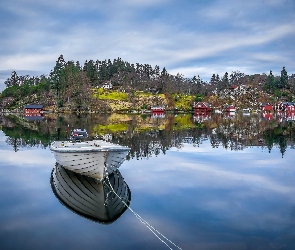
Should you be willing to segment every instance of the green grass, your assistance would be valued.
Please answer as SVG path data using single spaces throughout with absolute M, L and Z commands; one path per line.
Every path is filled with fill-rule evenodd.
M 191 109 L 191 103 L 193 99 L 193 96 L 189 95 L 181 94 L 173 94 L 174 102 L 175 107 L 181 109 Z
M 128 127 L 128 124 L 121 123 L 119 124 L 100 125 L 96 125 L 93 129 L 94 133 L 98 134 L 99 135 L 107 133 L 111 133 L 122 132 L 127 131 Z
M 102 100 L 110 100 L 114 101 L 118 100 L 123 101 L 127 101 L 128 99 L 128 95 L 126 93 L 113 91 L 107 90 L 105 90 L 101 88 L 97 89 L 95 89 L 93 94 L 95 98 Z
M 104 90 L 103 88 L 99 88 L 94 90 L 93 94 L 96 99 L 114 101 L 128 101 L 128 94 L 123 92 L 119 92 L 112 90 Z M 171 97 L 175 107 L 182 110 L 190 110 L 192 101 L 195 97 L 191 95 L 179 94 L 171 94 Z M 140 91 L 136 91 L 135 93 L 134 91 L 134 97 L 145 98 L 153 97 L 154 95 L 153 94 Z M 161 98 L 165 99 L 165 94 L 157 94 L 158 97 Z

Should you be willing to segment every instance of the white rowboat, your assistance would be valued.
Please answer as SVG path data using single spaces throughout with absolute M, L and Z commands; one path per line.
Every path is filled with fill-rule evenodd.
M 50 145 L 50 149 L 54 155 L 57 162 L 65 168 L 80 174 L 95 178 L 102 179 L 105 177 L 106 171 L 111 172 L 119 167 L 125 159 L 127 155 L 130 150 L 130 148 L 101 140 L 94 140 L 85 142 L 75 141 L 55 141 Z

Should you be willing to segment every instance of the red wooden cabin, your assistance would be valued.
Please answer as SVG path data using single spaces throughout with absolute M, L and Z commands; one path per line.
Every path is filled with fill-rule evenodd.
M 31 105 L 26 105 L 24 108 L 24 115 L 27 116 L 41 116 L 41 114 L 43 110 L 43 105 L 33 104 L 29 104 Z
M 290 112 L 295 112 L 295 104 L 293 103 L 288 103 L 285 107 L 285 111 Z
M 194 112 L 201 113 L 206 113 L 211 111 L 211 105 L 206 102 L 196 102 L 198 103 L 194 103 L 193 109 L 194 107 Z
M 151 109 L 152 113 L 164 113 L 165 111 L 165 107 L 163 106 L 152 106 Z

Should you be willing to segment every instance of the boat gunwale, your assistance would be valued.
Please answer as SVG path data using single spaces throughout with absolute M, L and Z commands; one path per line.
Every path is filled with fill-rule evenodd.
M 61 153 L 75 153 L 94 152 L 106 152 L 110 151 L 112 152 L 129 151 L 131 148 L 125 146 L 117 145 L 111 145 L 95 146 L 90 144 L 77 142 L 73 142 L 73 145 L 69 146 L 71 147 L 64 145 L 66 146 L 57 145 L 59 146 L 54 146 L 57 142 L 55 141 L 51 143 L 50 148 L 51 151 Z M 66 141 L 64 142 L 68 142 L 70 141 Z M 80 148 L 79 146 L 80 143 Z
M 77 153 L 94 152 L 107 152 L 112 151 L 110 152 L 128 151 L 131 149 L 127 148 L 105 148 L 89 149 L 79 149 L 59 148 L 51 148 L 50 147 L 51 151 L 61 153 Z

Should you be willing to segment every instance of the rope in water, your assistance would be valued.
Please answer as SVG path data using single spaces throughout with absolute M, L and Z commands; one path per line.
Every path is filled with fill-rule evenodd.
M 170 249 L 172 250 L 174 249 L 170 247 L 166 241 L 167 241 L 173 245 L 177 248 L 181 250 L 182 249 L 166 237 L 156 229 L 152 226 L 137 213 L 116 193 L 111 184 L 109 178 L 107 174 L 105 179 L 107 179 L 109 183 L 109 186 L 104 180 L 103 182 L 121 201 L 135 216 L 138 220 L 148 228 L 156 237 Z

